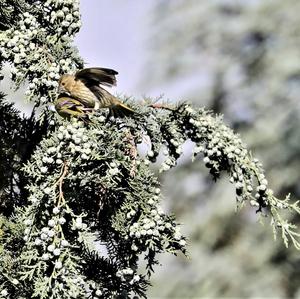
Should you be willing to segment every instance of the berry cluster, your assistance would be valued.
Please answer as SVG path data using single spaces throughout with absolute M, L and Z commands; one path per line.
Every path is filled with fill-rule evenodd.
M 0 48 L 0 62 L 9 62 L 11 65 L 11 78 L 14 82 L 17 88 L 26 80 L 29 82 L 25 94 L 29 100 L 34 100 L 37 105 L 44 104 L 53 100 L 57 93 L 58 79 L 62 73 L 72 72 L 76 67 L 83 64 L 75 49 L 70 46 L 73 36 L 80 28 L 79 1 L 59 1 L 49 0 L 44 3 L 37 2 L 34 10 L 23 13 L 17 23 L 13 26 L 1 33 Z

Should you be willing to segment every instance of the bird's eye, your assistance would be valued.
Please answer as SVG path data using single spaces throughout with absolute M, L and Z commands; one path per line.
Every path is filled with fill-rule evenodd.
M 65 84 L 65 82 L 62 82 L 63 87 Z

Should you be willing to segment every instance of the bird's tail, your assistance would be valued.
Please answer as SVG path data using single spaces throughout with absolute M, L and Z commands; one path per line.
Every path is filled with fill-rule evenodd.
M 131 108 L 119 101 L 117 103 L 110 107 L 110 116 L 116 117 L 120 117 L 121 118 L 127 116 L 129 116 L 135 113 L 135 111 L 131 109 Z

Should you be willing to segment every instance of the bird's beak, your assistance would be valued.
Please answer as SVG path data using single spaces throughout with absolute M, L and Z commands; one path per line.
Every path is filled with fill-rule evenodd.
M 58 90 L 58 94 L 63 94 L 68 96 L 72 96 L 71 95 L 63 86 L 59 86 L 57 92 Z

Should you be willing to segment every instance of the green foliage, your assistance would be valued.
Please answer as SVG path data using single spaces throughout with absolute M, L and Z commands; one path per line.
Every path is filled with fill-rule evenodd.
M 281 217 L 280 209 L 288 209 L 300 213 L 297 204 L 290 204 L 288 198 L 281 200 L 275 198 L 268 187 L 259 162 L 251 157 L 238 137 L 226 126 L 219 117 L 214 117 L 202 109 L 193 110 L 187 103 L 170 110 L 131 103 L 139 113 L 134 118 L 123 120 L 107 120 L 102 113 L 91 117 L 91 124 L 86 124 L 75 119 L 71 122 L 56 120 L 57 128 L 51 135 L 43 140 L 29 162 L 24 166 L 24 170 L 30 181 L 27 186 L 30 205 L 18 212 L 16 219 L 26 225 L 21 243 L 21 253 L 14 263 L 19 266 L 14 278 L 21 282 L 27 290 L 39 298 L 59 298 L 63 293 L 65 298 L 88 297 L 101 292 L 105 298 L 135 293 L 144 297 L 153 267 L 157 262 L 157 253 L 185 251 L 186 242 L 173 218 L 165 214 L 160 206 L 162 197 L 157 179 L 149 168 L 150 159 L 154 162 L 164 144 L 166 158 L 162 164 L 161 171 L 166 171 L 175 165 L 181 153 L 181 145 L 190 138 L 195 144 L 194 158 L 200 154 L 204 155 L 203 160 L 213 177 L 217 179 L 222 171 L 227 171 L 235 184 L 238 202 L 243 204 L 246 200 L 260 212 L 264 211 L 271 216 L 274 232 L 280 231 L 286 244 L 289 239 L 299 248 L 298 235 L 293 226 Z M 151 140 L 151 145 L 145 159 L 138 154 L 136 147 L 151 132 L 158 128 L 155 140 Z M 138 266 L 142 255 L 146 260 L 145 274 Z M 9 288 L 9 293 L 16 294 L 20 289 Z M 146 120 L 155 118 L 155 126 Z M 95 268 L 101 273 L 95 277 Z M 9 278 L 11 273 L 4 272 Z
M 0 24 L 0 30 L 3 30 L 8 28 L 14 24 L 19 18 L 20 14 L 22 14 L 26 9 L 27 8 L 28 10 L 28 6 L 26 2 L 27 1 L 9 0 L 3 0 L 0 7 L 0 13 L 1 17 Z
M 81 122 L 75 121 L 71 123 L 65 122 L 46 139 L 42 143 L 33 156 L 31 162 L 24 167 L 27 175 L 32 178 L 32 182 L 28 185 L 30 205 L 18 215 L 18 220 L 27 224 L 24 237 L 25 242 L 20 259 L 19 279 L 32 286 L 32 291 L 36 297 L 43 298 L 62 296 L 59 283 L 51 282 L 57 278 L 63 283 L 64 298 L 86 297 L 101 291 L 105 298 L 132 292 L 143 295 L 148 284 L 145 274 L 138 272 L 139 256 L 145 252 L 147 261 L 147 275 L 150 275 L 158 253 L 166 251 L 173 252 L 180 250 L 185 251 L 185 239 L 180 233 L 172 217 L 165 215 L 158 205 L 161 197 L 158 181 L 149 169 L 149 163 L 145 163 L 136 156 L 136 139 L 141 135 L 135 127 L 122 123 L 104 122 L 105 118 L 101 115 L 97 118 L 93 118 L 94 125 L 86 126 Z M 100 275 L 94 276 L 97 268 Z
M 27 180 L 23 173 L 21 171 L 22 164 L 29 159 L 36 146 L 47 132 L 47 121 L 37 122 L 33 113 L 30 117 L 21 117 L 18 112 L 13 106 L 13 104 L 9 104 L 2 98 L 0 98 L 0 112 L 1 116 L 0 123 L 0 134 L 2 137 L 0 141 L 0 204 L 1 212 L 7 216 L 13 214 L 14 207 L 23 205 L 26 201 L 24 197 L 26 193 L 24 188 L 26 184 Z
M 264 163 L 264 170 L 275 193 L 283 196 L 290 192 L 295 200 L 299 198 L 300 160 L 299 75 L 298 50 L 300 45 L 299 32 L 300 25 L 297 13 L 300 2 L 295 0 L 237 1 L 222 0 L 218 1 L 162 1 L 157 1 L 151 28 L 153 31 L 147 47 L 152 49 L 149 61 L 145 67 L 149 74 L 144 77 L 145 87 L 151 82 L 156 90 L 164 89 L 176 98 L 188 98 L 198 106 L 205 106 L 224 115 L 225 122 L 237 129 L 250 148 Z M 182 262 L 186 265 L 179 278 L 170 280 L 166 270 L 155 277 L 153 289 L 149 296 L 175 297 L 284 297 L 297 298 L 299 294 L 299 253 L 293 247 L 287 250 L 279 243 L 265 238 L 270 227 L 266 226 L 260 228 L 253 224 L 256 218 L 247 208 L 237 215 L 228 202 L 233 190 L 225 182 L 225 178 L 213 187 L 205 175 L 201 166 L 185 160 L 171 175 L 167 175 L 163 179 L 170 209 L 176 212 L 178 221 L 185 223 L 186 231 L 191 240 L 189 248 L 194 263 L 186 263 L 182 261 L 168 258 L 162 259 L 163 263 L 171 265 L 178 272 L 182 270 Z M 289 218 L 299 226 L 300 216 Z M 161 291 L 166 284 L 170 287 Z M 197 216 L 191 217 L 195 210 Z M 209 267 L 204 261 L 209 260 Z
M 82 65 L 82 61 L 79 56 L 76 49 L 71 45 L 74 35 L 79 29 L 81 25 L 79 18 L 79 1 L 61 1 L 49 0 L 42 3 L 39 1 L 27 1 L 27 7 L 32 9 L 27 9 L 17 20 L 14 24 L 0 32 L 0 62 L 6 61 L 11 63 L 11 77 L 18 88 L 27 78 L 30 82 L 25 93 L 29 100 L 34 100 L 37 106 L 53 101 L 56 95 L 57 81 L 62 73 L 69 72 Z M 11 10 L 12 17 L 16 15 L 16 10 Z
M 74 119 L 67 121 L 53 115 L 51 123 L 30 121 L 31 127 L 17 115 L 11 106 L 3 105 L 5 113 L 13 116 L 4 118 L 7 122 L 2 127 L 15 126 L 18 121 L 22 124 L 11 132 L 14 133 L 34 127 L 33 132 L 43 132 L 41 142 L 34 133 L 21 135 L 25 148 L 30 145 L 30 150 L 18 160 L 16 169 L 26 180 L 26 187 L 20 188 L 6 201 L 12 203 L 16 197 L 20 197 L 22 207 L 16 207 L 8 219 L 1 216 L 0 237 L 0 295 L 5 298 L 119 298 L 137 295 L 145 297 L 154 267 L 158 262 L 158 254 L 168 252 L 173 254 L 186 253 L 186 238 L 182 235 L 173 215 L 166 214 L 161 206 L 162 198 L 160 184 L 150 165 L 157 160 L 162 151 L 165 158 L 161 165 L 161 171 L 166 171 L 175 166 L 182 153 L 182 146 L 189 139 L 195 144 L 193 158 L 201 158 L 214 180 L 218 179 L 223 171 L 229 174 L 231 182 L 235 184 L 236 196 L 239 205 L 249 202 L 257 211 L 270 217 L 274 233 L 280 232 L 286 246 L 291 242 L 299 249 L 299 235 L 293 225 L 284 218 L 284 210 L 300 213 L 297 203 L 290 203 L 289 198 L 282 200 L 275 197 L 268 184 L 259 161 L 253 158 L 237 135 L 224 124 L 221 117 L 215 116 L 203 109 L 195 109 L 185 103 L 173 107 L 148 101 L 137 103 L 129 99 L 125 99 L 136 112 L 133 117 L 121 119 L 109 118 L 105 110 L 90 115 L 90 123 Z M 26 78 L 29 82 L 28 97 L 38 105 L 53 100 L 59 75 L 83 64 L 71 44 L 72 37 L 79 27 L 78 1 L 49 1 L 42 4 L 38 1 L 33 3 L 36 9 L 22 14 L 17 22 L 1 33 L 0 60 L 13 63 L 12 77 L 18 87 Z M 3 144 L 4 149 L 18 144 L 13 134 L 10 141 Z M 146 157 L 138 152 L 138 145 L 147 146 Z M 11 156 L 18 155 L 18 146 Z M 146 267 L 140 266 L 144 258 Z M 42 49 L 33 54 L 32 49 Z
M 147 68 L 148 74 L 144 79 L 159 89 L 161 84 L 176 92 L 177 97 L 192 99 L 195 104 L 208 107 L 216 112 L 224 114 L 227 122 L 240 131 L 251 148 L 257 152 L 268 167 L 269 177 L 279 189 L 300 195 L 298 185 L 300 173 L 294 170 L 300 168 L 300 136 L 298 132 L 300 124 L 298 95 L 300 70 L 298 60 L 298 50 L 300 46 L 299 31 L 300 22 L 296 12 L 300 9 L 300 2 L 296 0 L 239 1 L 236 3 L 224 0 L 200 2 L 196 0 L 175 2 L 162 0 L 157 3 L 153 23 L 153 38 L 148 42 L 153 48 Z M 178 90 L 179 82 L 193 82 L 191 89 Z

